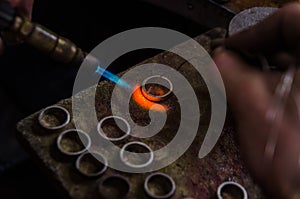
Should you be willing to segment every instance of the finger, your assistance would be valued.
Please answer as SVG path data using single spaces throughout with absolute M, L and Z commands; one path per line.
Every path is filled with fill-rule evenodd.
M 32 9 L 34 1 L 35 0 L 4 0 L 7 2 L 13 7 L 16 8 L 19 15 L 27 18 L 31 19 L 32 15 Z
M 251 52 L 271 52 L 276 51 L 283 48 L 287 50 L 295 51 L 299 56 L 300 52 L 299 46 L 300 36 L 300 28 L 299 24 L 300 16 L 300 3 L 292 3 L 280 9 L 268 17 L 260 23 L 248 29 L 234 35 L 225 40 L 225 45 L 231 48 L 242 49 Z
M 257 169 L 262 165 L 259 165 L 263 158 L 264 143 L 267 136 L 264 133 L 258 134 L 254 132 L 260 132 L 262 127 L 266 125 L 264 120 L 266 111 L 268 107 L 270 95 L 267 91 L 269 90 L 266 84 L 266 79 L 268 79 L 265 74 L 243 62 L 243 60 L 234 53 L 227 50 L 222 50 L 213 54 L 213 58 L 221 74 L 225 86 L 227 98 L 230 108 L 234 114 L 237 127 L 239 140 L 241 143 L 241 148 L 246 161 L 249 166 L 257 177 L 263 178 L 264 174 L 262 169 Z M 252 143 L 256 143 L 256 147 L 252 150 L 248 150 L 253 147 Z M 265 129 L 261 132 L 268 132 Z M 257 118 L 262 118 L 261 120 L 257 120 Z
M 273 55 L 271 64 L 276 66 L 280 68 L 284 68 L 286 69 L 292 65 L 297 65 L 297 61 L 296 58 L 289 53 L 283 52 L 277 52 L 277 53 Z
M 18 11 L 20 14 L 21 15 L 30 19 L 31 19 L 32 15 L 32 11 L 34 0 L 21 0 L 18 5 Z
M 247 64 L 236 54 L 230 51 L 218 48 L 213 54 L 213 58 L 220 72 L 225 85 L 227 97 L 229 102 L 234 107 L 241 104 L 240 102 L 251 103 L 251 99 L 249 99 L 249 96 L 256 96 L 255 92 L 256 93 L 260 91 L 258 90 L 265 87 L 265 77 L 263 73 L 256 69 L 252 66 L 252 67 Z

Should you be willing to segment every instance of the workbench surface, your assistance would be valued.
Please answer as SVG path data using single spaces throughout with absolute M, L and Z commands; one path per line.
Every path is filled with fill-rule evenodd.
M 175 194 L 172 198 L 177 199 L 188 197 L 200 199 L 205 198 L 215 198 L 217 188 L 222 182 L 230 180 L 235 181 L 243 185 L 246 189 L 250 199 L 260 199 L 264 197 L 260 189 L 253 181 L 241 158 L 236 140 L 236 136 L 230 115 L 227 118 L 226 123 L 221 136 L 217 144 L 209 155 L 202 159 L 198 159 L 198 153 L 210 121 L 210 101 L 208 91 L 202 78 L 189 63 L 178 56 L 168 52 L 164 52 L 142 63 L 149 63 L 153 62 L 165 64 L 174 68 L 182 73 L 189 81 L 196 92 L 200 103 L 201 116 L 200 125 L 197 136 L 189 150 L 180 158 L 175 162 L 167 167 L 160 170 L 173 178 L 177 187 Z M 38 123 L 38 112 L 19 122 L 18 127 L 19 132 L 18 136 L 21 142 L 30 152 L 36 159 L 42 170 L 44 170 L 55 186 L 67 196 L 74 199 L 95 199 L 100 197 L 97 191 L 98 183 L 105 177 L 114 174 L 122 175 L 128 179 L 132 188 L 128 198 L 138 199 L 147 198 L 143 190 L 143 182 L 148 174 L 136 174 L 122 173 L 109 168 L 102 176 L 94 179 L 84 178 L 75 168 L 75 158 L 69 158 L 62 155 L 56 147 L 56 140 L 61 131 L 74 127 L 73 121 L 68 124 L 64 129 L 57 131 L 48 131 L 42 128 Z M 166 102 L 175 109 L 168 111 L 168 119 L 163 130 L 164 134 L 160 137 L 144 140 L 148 145 L 154 147 L 160 147 L 168 142 L 169 138 L 163 135 L 169 135 L 178 127 L 174 124 L 178 118 L 178 113 L 176 97 L 172 96 Z M 110 105 L 110 99 L 111 93 L 114 87 L 113 83 L 106 81 L 101 81 L 98 86 L 96 96 L 96 108 L 98 117 L 102 118 L 111 114 Z M 209 53 L 210 51 L 210 42 L 212 38 L 225 37 L 225 29 L 217 28 L 195 38 Z M 131 110 L 133 119 L 140 123 L 147 123 L 147 112 L 133 103 Z M 57 103 L 71 112 L 72 103 L 71 99 L 66 99 Z M 78 94 L 78 97 L 88 95 L 90 95 L 90 88 Z

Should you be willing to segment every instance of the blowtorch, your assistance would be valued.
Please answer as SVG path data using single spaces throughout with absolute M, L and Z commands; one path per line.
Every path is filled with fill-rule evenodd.
M 11 5 L 4 1 L 0 0 L 0 35 L 6 43 L 12 43 L 19 44 L 25 42 L 40 51 L 47 55 L 53 59 L 59 62 L 76 66 L 80 66 L 85 59 L 93 66 L 95 67 L 95 73 L 106 78 L 111 81 L 128 89 L 132 89 L 129 84 L 116 75 L 107 70 L 103 69 L 99 64 L 99 60 L 96 58 L 83 51 L 72 42 L 70 40 L 59 35 L 39 24 L 31 22 L 31 21 L 23 17 L 18 16 L 15 9 Z
M 62 37 L 48 29 L 39 24 L 31 22 L 31 21 L 23 17 L 17 15 L 16 10 L 7 2 L 0 0 L 0 28 L 1 36 L 6 44 L 12 43 L 19 44 L 25 42 L 32 46 L 38 50 L 46 54 L 55 60 L 66 64 L 79 65 L 82 63 L 87 54 L 79 48 L 72 42 L 66 38 Z

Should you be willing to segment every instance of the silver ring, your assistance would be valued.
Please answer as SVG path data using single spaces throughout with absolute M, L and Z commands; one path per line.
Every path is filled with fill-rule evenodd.
M 83 175 L 87 177 L 97 177 L 103 174 L 107 169 L 108 162 L 107 160 L 101 153 L 97 152 L 87 152 L 82 154 L 77 158 L 76 163 L 76 169 Z M 93 171 L 91 172 L 82 170 L 81 165 L 81 163 L 84 161 L 88 162 L 91 164 L 95 164 L 95 160 L 98 165 L 94 167 L 99 167 L 99 164 L 101 164 L 100 168 L 101 169 L 97 168 L 97 171 Z M 90 157 L 93 159 L 88 159 L 84 160 L 85 158 L 89 158 Z M 100 158 L 101 160 L 101 161 L 99 160 Z
M 66 155 L 73 156 L 79 155 L 88 150 L 88 149 L 91 145 L 91 140 L 89 135 L 83 131 L 75 129 L 68 129 L 70 130 L 63 131 L 59 136 L 57 139 L 57 146 L 60 151 L 64 154 Z M 82 146 L 78 146 L 78 148 L 81 147 L 84 149 L 73 150 L 75 151 L 69 151 L 65 149 L 63 141 L 65 139 L 67 139 L 67 136 L 70 136 L 68 140 L 70 142 L 65 144 L 71 144 L 74 148 L 74 144 L 77 140 L 78 144 L 79 145 L 83 145 L 83 148 Z M 71 142 L 73 142 L 74 143 L 69 143 Z
M 120 157 L 123 163 L 124 163 L 129 166 L 133 168 L 141 168 L 145 167 L 149 165 L 153 162 L 154 158 L 154 154 L 152 150 L 149 146 L 144 143 L 136 141 L 134 141 L 132 142 L 127 143 L 121 148 L 120 153 Z M 138 145 L 143 147 L 149 151 L 150 155 L 150 156 L 147 162 L 142 164 L 135 164 L 131 163 L 125 159 L 124 154 L 127 148 L 132 145 Z M 142 154 L 147 154 L 145 153 L 139 153 Z M 132 152 L 130 153 L 134 153 L 136 152 Z
M 148 196 L 155 199 L 165 199 L 170 197 L 175 194 L 176 189 L 176 185 L 173 179 L 168 175 L 167 174 L 161 173 L 157 172 L 159 173 L 153 173 L 149 175 L 146 179 L 144 183 L 144 189 Z M 157 195 L 159 194 L 155 193 L 152 192 L 150 187 L 149 186 L 150 181 L 154 179 L 156 177 L 162 178 L 157 182 L 161 183 L 161 187 L 165 187 L 166 185 L 166 183 L 164 183 L 164 180 L 167 180 L 170 185 L 170 190 L 166 191 L 168 192 L 162 195 Z
M 125 177 L 118 175 L 114 175 L 106 177 L 102 180 L 101 181 L 99 185 L 99 189 L 98 189 L 101 196 L 105 199 L 113 199 L 126 198 L 130 192 L 131 190 L 131 186 L 129 182 Z
M 101 137 L 102 137 L 110 141 L 119 141 L 125 139 L 128 135 L 129 137 L 131 129 L 129 124 L 124 118 L 117 116 L 107 116 L 100 120 L 100 121 L 97 126 L 97 130 Z M 121 121 L 125 124 L 127 129 L 124 135 L 120 137 L 115 138 L 113 137 L 108 137 L 105 133 L 102 128 L 105 121 L 110 120 L 108 119 L 113 119 L 117 120 L 116 119 Z
M 70 114 L 67 109 L 57 105 L 53 105 L 46 108 L 41 111 L 38 118 L 39 124 L 44 128 L 50 130 L 56 130 L 65 127 L 70 121 Z
M 145 79 L 142 83 L 141 90 L 144 97 L 151 101 L 157 102 L 160 101 L 164 100 L 170 96 L 170 95 L 173 91 L 173 85 L 171 81 L 167 78 L 164 76 L 158 75 L 154 75 Z M 155 78 L 159 78 L 165 80 L 169 84 L 169 88 L 167 87 L 169 90 L 169 91 L 162 95 L 154 95 L 147 91 L 146 87 L 147 86 L 145 85 L 149 83 L 149 79 L 150 80 Z
M 225 182 L 218 186 L 217 193 L 218 199 L 223 199 L 222 193 L 233 194 L 232 197 L 239 199 L 248 199 L 248 195 L 246 190 L 243 186 L 238 183 L 231 181 L 229 181 Z M 234 195 L 238 195 L 236 196 Z

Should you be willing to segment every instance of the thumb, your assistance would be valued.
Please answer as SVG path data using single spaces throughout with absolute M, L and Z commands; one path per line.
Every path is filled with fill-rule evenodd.
M 270 89 L 268 86 L 270 78 L 264 73 L 247 64 L 236 54 L 230 51 L 217 49 L 213 54 L 213 58 L 221 74 L 225 86 L 227 98 L 230 108 L 233 113 L 235 120 L 238 134 L 238 138 L 243 156 L 248 166 L 253 173 L 255 177 L 264 182 L 264 171 L 261 167 L 261 161 L 263 158 L 263 154 L 265 142 L 267 136 L 265 132 L 269 132 L 264 128 L 267 128 L 265 121 L 265 114 L 267 110 L 270 96 Z
M 20 1 L 18 4 L 18 10 L 22 16 L 27 17 L 29 19 L 33 18 L 32 17 L 32 11 L 34 0 L 22 0 L 24 1 Z
M 238 55 L 231 51 L 219 48 L 217 48 L 213 54 L 213 58 L 221 74 L 225 86 L 227 98 L 230 105 L 233 110 L 240 112 L 249 111 L 249 107 L 257 106 L 257 100 L 261 102 L 265 101 L 267 92 L 266 83 L 266 77 L 263 73 L 252 66 L 245 63 Z

